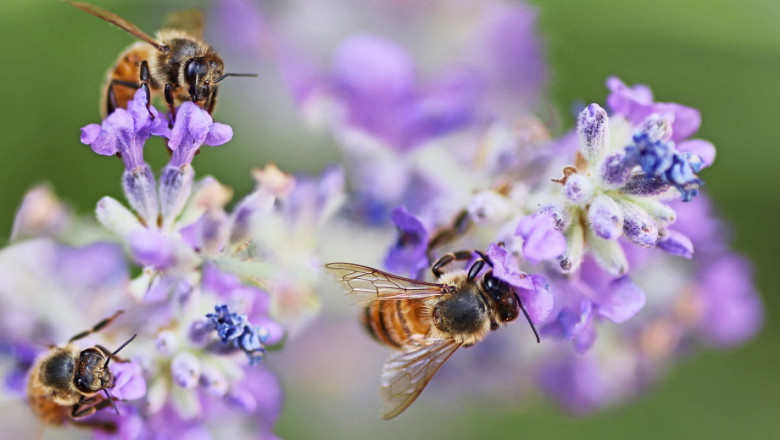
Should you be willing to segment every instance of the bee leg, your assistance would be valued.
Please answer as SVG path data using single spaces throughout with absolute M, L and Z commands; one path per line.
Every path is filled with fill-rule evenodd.
M 471 217 L 467 210 L 463 210 L 458 214 L 453 222 L 450 226 L 441 229 L 432 235 L 428 242 L 426 253 L 429 263 L 434 262 L 433 251 L 437 248 L 449 243 L 455 240 L 466 233 L 472 225 Z
M 82 396 L 78 403 L 74 404 L 72 408 L 71 415 L 71 419 L 79 419 L 90 415 L 111 405 L 108 400 L 102 399 L 100 395 L 96 395 L 90 397 Z
M 136 90 L 142 86 L 137 83 L 116 79 L 112 79 L 108 87 L 108 91 L 107 95 L 106 104 L 107 115 L 112 113 L 118 108 L 118 104 L 116 100 L 116 96 L 114 90 L 114 86 L 121 86 L 131 88 Z
M 208 101 L 207 110 L 209 114 L 212 114 L 215 108 L 218 88 L 219 87 L 215 86 L 214 87 Z
M 169 121 L 169 128 L 172 128 L 175 121 L 176 115 L 174 104 L 173 89 L 173 85 L 170 83 L 166 83 L 164 89 L 164 98 L 168 107 L 169 112 L 172 118 Z
M 122 310 L 118 310 L 115 314 L 108 318 L 102 320 L 96 324 L 90 329 L 77 334 L 70 339 L 69 342 L 73 342 L 77 340 L 81 339 L 91 334 L 99 331 L 108 325 L 116 319 L 120 315 L 125 312 Z
M 151 110 L 151 97 L 149 85 L 150 77 L 148 63 L 145 59 L 141 64 L 140 69 L 140 77 L 141 87 L 144 91 L 146 96 L 146 106 L 148 111 L 151 118 L 154 119 L 154 116 Z
M 443 273 L 441 269 L 445 266 L 449 264 L 454 261 L 463 261 L 471 259 L 473 255 L 473 251 L 467 251 L 463 250 L 465 251 L 460 251 L 448 253 L 444 255 L 433 265 L 431 269 L 435 277 L 438 279 Z

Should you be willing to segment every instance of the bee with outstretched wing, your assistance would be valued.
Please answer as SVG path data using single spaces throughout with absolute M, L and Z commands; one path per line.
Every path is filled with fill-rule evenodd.
M 412 404 L 442 365 L 460 346 L 469 347 L 481 341 L 488 333 L 517 318 L 520 310 L 528 317 L 517 295 L 511 286 L 494 276 L 491 267 L 481 275 L 485 266 L 493 266 L 487 256 L 477 251 L 479 257 L 468 270 L 459 270 L 443 273 L 442 268 L 453 261 L 471 259 L 474 252 L 463 251 L 444 255 L 433 265 L 432 270 L 437 282 L 432 283 L 401 277 L 370 267 L 347 263 L 332 263 L 325 266 L 347 286 L 347 295 L 364 307 L 361 317 L 361 324 L 377 341 L 400 351 L 385 363 L 382 374 L 380 392 L 384 407 L 382 415 L 386 419 L 394 418 Z

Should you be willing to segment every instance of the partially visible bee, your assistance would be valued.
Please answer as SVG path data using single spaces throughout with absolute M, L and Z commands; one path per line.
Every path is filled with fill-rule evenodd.
M 134 339 L 134 335 L 117 349 L 112 352 L 100 345 L 81 350 L 75 342 L 104 328 L 116 319 L 124 311 L 118 311 L 112 317 L 102 320 L 90 329 L 73 336 L 65 345 L 55 346 L 36 360 L 29 375 L 27 387 L 27 396 L 33 414 L 46 425 L 62 425 L 69 419 L 79 426 L 89 426 L 109 430 L 116 427 L 109 426 L 104 422 L 94 422 L 77 420 L 111 405 L 117 413 L 118 411 L 108 390 L 114 386 L 114 378 L 108 366 L 115 355 Z
M 165 27 L 156 34 L 156 38 L 151 37 L 129 22 L 115 14 L 93 5 L 63 0 L 74 6 L 117 26 L 142 40 L 133 44 L 121 53 L 116 64 L 109 69 L 103 88 L 101 103 L 101 113 L 103 117 L 119 108 L 125 108 L 137 89 L 144 88 L 150 101 L 152 93 L 157 94 L 162 93 L 170 113 L 174 115 L 174 106 L 190 100 L 211 113 L 215 108 L 219 82 L 230 76 L 258 76 L 254 74 L 224 73 L 224 63 L 216 51 L 201 39 L 203 19 L 199 12 L 190 10 L 171 15 Z
M 384 364 L 381 380 L 380 394 L 383 401 L 383 418 L 390 419 L 397 416 L 412 404 L 445 361 L 460 347 L 469 347 L 483 340 L 490 330 L 496 330 L 508 322 L 515 320 L 521 309 L 539 341 L 539 336 L 519 298 L 511 286 L 493 275 L 492 262 L 484 253 L 476 251 L 479 257 L 468 270 L 459 270 L 443 273 L 442 268 L 453 261 L 472 259 L 473 251 L 462 251 L 444 255 L 431 267 L 437 283 L 418 281 L 390 274 L 374 268 L 348 263 L 332 263 L 325 266 L 349 287 L 347 294 L 366 305 L 361 316 L 361 323 L 377 341 L 400 351 Z M 491 267 L 480 276 L 486 265 Z

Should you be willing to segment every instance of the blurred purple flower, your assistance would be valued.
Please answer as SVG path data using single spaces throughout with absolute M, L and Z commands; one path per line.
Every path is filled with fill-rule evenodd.
M 465 72 L 446 73 L 426 86 L 418 85 L 413 61 L 406 51 L 392 42 L 372 35 L 364 34 L 353 36 L 345 40 L 336 51 L 330 78 L 326 80 L 326 88 L 345 108 L 345 127 L 361 130 L 386 142 L 389 147 L 401 151 L 408 151 L 431 137 L 441 135 L 460 127 L 469 121 L 476 97 L 477 87 L 474 79 Z
M 391 218 L 398 230 L 399 235 L 394 246 L 390 248 L 385 259 L 385 265 L 388 270 L 395 273 L 407 273 L 409 277 L 416 278 L 420 271 L 428 267 L 429 263 L 426 253 L 428 248 L 429 232 L 427 228 L 419 218 L 409 212 L 402 206 L 393 210 Z

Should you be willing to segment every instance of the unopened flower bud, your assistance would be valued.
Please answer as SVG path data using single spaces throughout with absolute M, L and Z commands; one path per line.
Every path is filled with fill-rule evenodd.
M 608 124 L 609 120 L 606 111 L 597 104 L 593 103 L 584 109 L 579 115 L 577 123 L 577 132 L 580 142 L 580 151 L 587 160 L 591 163 L 599 163 L 604 156 L 608 146 L 609 142 Z

